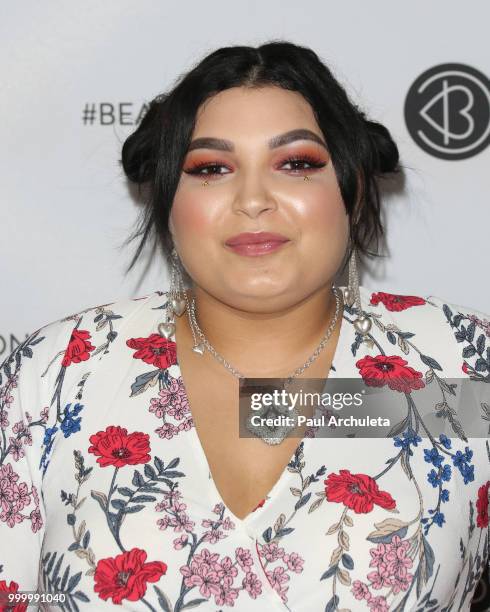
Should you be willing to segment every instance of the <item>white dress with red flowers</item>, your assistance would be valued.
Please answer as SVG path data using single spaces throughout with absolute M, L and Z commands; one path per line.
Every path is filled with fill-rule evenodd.
M 42 327 L 16 348 L 0 367 L 0 609 L 25 610 L 28 597 L 42 609 L 103 611 L 107 609 L 178 612 L 191 609 L 216 612 L 232 608 L 238 611 L 453 611 L 468 610 L 488 552 L 488 494 L 490 482 L 490 454 L 486 437 L 419 436 L 413 425 L 420 386 L 432 384 L 441 397 L 437 410 L 451 405 L 452 394 L 444 379 L 452 376 L 472 382 L 484 432 L 488 430 L 490 379 L 490 316 L 436 298 L 395 295 L 361 288 L 362 307 L 373 323 L 366 343 L 354 329 L 355 308 L 344 307 L 341 331 L 329 378 L 362 378 L 379 386 L 390 385 L 396 372 L 408 386 L 397 391 L 412 413 L 393 437 L 320 439 L 307 434 L 271 491 L 243 521 L 232 514 L 220 498 L 195 429 L 177 358 L 175 343 L 161 338 L 156 329 L 164 317 L 165 293 L 158 291 L 137 299 L 126 299 L 88 309 Z

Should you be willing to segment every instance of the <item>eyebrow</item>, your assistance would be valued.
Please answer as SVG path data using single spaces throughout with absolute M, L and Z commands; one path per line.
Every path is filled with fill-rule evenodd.
M 274 137 L 268 141 L 268 148 L 274 149 L 298 140 L 310 140 L 320 145 L 328 150 L 325 142 L 316 134 L 310 130 L 306 129 L 295 129 Z M 188 152 L 200 148 L 213 149 L 230 152 L 234 152 L 235 148 L 232 142 L 224 139 L 209 137 L 202 137 L 194 140 L 189 144 Z

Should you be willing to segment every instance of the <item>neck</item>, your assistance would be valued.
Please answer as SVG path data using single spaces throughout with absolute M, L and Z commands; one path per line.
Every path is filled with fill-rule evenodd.
M 256 313 L 236 309 L 218 300 L 198 286 L 194 287 L 191 293 L 195 296 L 197 322 L 209 343 L 229 362 L 240 371 L 249 376 L 277 376 L 279 371 L 285 375 L 303 363 L 317 347 L 332 321 L 335 314 L 336 304 L 335 296 L 329 283 L 298 303 L 281 310 L 269 313 Z M 341 323 L 343 302 L 341 297 L 338 317 L 326 347 L 336 346 Z

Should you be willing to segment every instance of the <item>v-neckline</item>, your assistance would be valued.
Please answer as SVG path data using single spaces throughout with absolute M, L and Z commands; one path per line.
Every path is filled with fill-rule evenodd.
M 256 511 L 252 510 L 242 518 L 238 517 L 225 503 L 217 487 L 193 418 L 193 425 L 188 432 L 191 445 L 195 451 L 198 468 L 203 472 L 203 477 L 208 484 L 206 493 L 214 503 L 222 504 L 226 515 L 237 525 L 244 527 L 251 523 L 257 515 Z M 347 349 L 348 322 L 344 316 L 346 308 L 345 304 L 340 313 L 341 319 L 340 330 L 335 351 L 331 364 L 330 371 L 325 383 L 330 379 L 339 377 L 339 367 Z M 294 458 L 299 448 L 303 443 L 303 453 L 306 454 L 308 449 L 315 437 L 306 436 L 298 440 L 298 444 L 285 465 L 279 476 L 269 491 L 265 494 L 264 499 L 270 500 L 268 504 L 272 503 L 279 490 L 286 486 L 289 474 L 288 465 Z M 192 411 L 176 348 L 176 361 L 174 365 L 177 369 L 183 393 L 191 417 Z M 343 287 L 338 287 L 341 292 Z

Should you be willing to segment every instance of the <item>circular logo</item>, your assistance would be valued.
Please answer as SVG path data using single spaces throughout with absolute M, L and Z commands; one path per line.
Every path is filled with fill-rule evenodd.
M 464 64 L 449 63 L 433 67 L 419 76 L 411 86 L 406 97 L 404 111 L 405 121 L 409 132 L 413 139 L 424 151 L 438 158 L 449 160 L 459 160 L 471 157 L 485 149 L 490 142 L 490 80 L 483 74 L 474 68 Z

